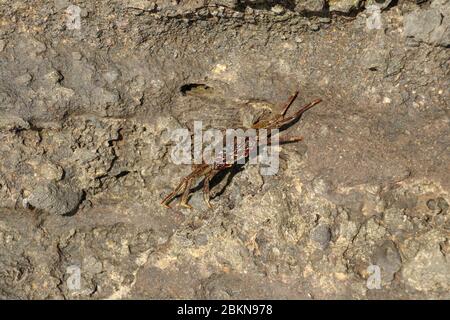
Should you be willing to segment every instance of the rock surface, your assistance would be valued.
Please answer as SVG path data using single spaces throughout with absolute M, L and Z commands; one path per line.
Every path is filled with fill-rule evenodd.
M 361 1 L 362 0 L 328 0 L 329 7 L 330 11 L 342 12 L 346 13 L 351 11 L 354 10 L 359 9 Z
M 82 198 L 82 193 L 70 186 L 62 185 L 58 185 L 51 183 L 49 184 L 36 186 L 27 199 L 24 199 L 26 203 L 37 209 L 40 209 L 50 213 L 62 215 L 71 213 L 75 211 L 80 203 Z
M 415 40 L 446 47 L 450 47 L 450 1 L 446 0 L 434 0 L 428 9 L 412 12 L 405 16 L 405 32 L 406 36 L 415 39 Z
M 448 29 L 448 1 L 436 0 L 417 4 L 413 1 L 220 1 L 77 1 L 76 6 L 65 0 L 41 1 L 5 1 L 0 6 L 0 146 L 0 298 L 112 299 L 129 298 L 180 298 L 231 299 L 242 298 L 331 299 L 430 298 L 449 299 L 450 111 Z M 202 120 L 205 128 L 232 128 L 250 123 L 261 112 L 275 112 L 297 88 L 301 94 L 292 109 L 319 97 L 322 101 L 282 134 L 304 136 L 304 141 L 282 146 L 279 172 L 273 176 L 261 176 L 259 166 L 249 164 L 220 176 L 211 183 L 213 210 L 206 207 L 199 189 L 190 198 L 193 210 L 181 209 L 174 201 L 172 210 L 160 206 L 160 201 L 190 170 L 190 166 L 175 165 L 171 159 L 173 129 L 192 128 L 194 120 Z

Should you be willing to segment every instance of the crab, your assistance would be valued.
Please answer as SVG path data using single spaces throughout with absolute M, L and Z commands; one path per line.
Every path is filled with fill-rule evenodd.
M 192 172 L 181 180 L 177 187 L 160 202 L 164 206 L 170 209 L 169 203 L 181 193 L 181 197 L 180 206 L 190 209 L 193 207 L 187 203 L 189 198 L 193 184 L 201 178 L 203 178 L 203 191 L 204 201 L 211 210 L 212 208 L 210 201 L 210 181 L 220 172 L 229 169 L 238 163 L 236 156 L 237 152 L 235 148 L 235 161 L 232 163 L 226 163 L 222 157 L 220 160 L 211 164 L 206 163 L 196 164 L 192 164 Z M 317 99 L 302 107 L 292 115 L 287 116 L 287 111 L 296 99 L 299 93 L 297 90 L 288 100 L 284 105 L 281 112 L 266 119 L 257 118 L 250 127 L 253 129 L 268 129 L 266 130 L 276 129 L 283 130 L 290 125 L 299 119 L 304 112 L 322 101 L 321 99 Z M 279 137 L 279 143 L 284 143 L 297 142 L 303 139 L 301 136 L 295 136 L 293 137 Z M 246 141 L 244 147 L 244 157 L 248 157 L 252 147 Z

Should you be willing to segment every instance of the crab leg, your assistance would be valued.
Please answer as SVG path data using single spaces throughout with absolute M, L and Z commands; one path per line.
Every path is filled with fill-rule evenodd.
M 318 99 L 304 106 L 292 116 L 285 118 L 284 116 L 280 119 L 274 122 L 272 125 L 268 126 L 268 129 L 279 128 L 289 123 L 294 120 L 299 118 L 303 113 L 309 109 L 322 101 L 321 99 Z
M 295 100 L 297 98 L 299 91 L 296 91 L 289 99 L 281 114 L 284 118 L 284 116 L 288 110 L 289 108 Z
M 190 191 L 194 178 L 192 177 L 187 179 L 183 194 L 181 200 L 180 205 L 186 208 L 191 209 L 192 209 L 192 206 L 191 206 L 187 203 L 189 199 Z
M 161 204 L 168 208 L 170 208 L 171 207 L 167 204 L 174 198 L 175 198 L 178 193 L 182 190 L 184 186 L 187 182 L 187 178 L 183 178 L 182 180 L 176 188 L 168 195 L 162 200 Z

